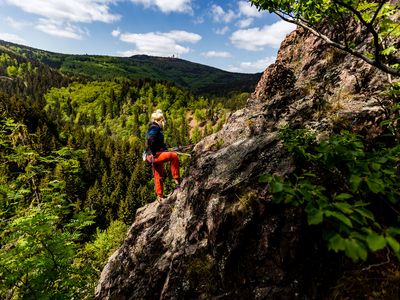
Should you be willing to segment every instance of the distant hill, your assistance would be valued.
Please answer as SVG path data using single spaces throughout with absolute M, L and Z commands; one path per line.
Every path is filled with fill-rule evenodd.
M 232 92 L 252 92 L 261 76 L 261 73 L 252 74 L 234 73 L 225 71 L 212 67 L 176 58 L 160 57 L 156 57 L 144 55 L 138 55 L 130 57 L 120 57 L 89 55 L 73 55 L 56 53 L 33 48 L 3 41 L 0 40 L 0 52 L 11 52 L 31 60 L 42 62 L 68 75 L 77 75 L 98 80 L 110 80 L 115 78 L 144 79 L 146 78 L 154 80 L 168 81 L 199 94 L 226 95 Z

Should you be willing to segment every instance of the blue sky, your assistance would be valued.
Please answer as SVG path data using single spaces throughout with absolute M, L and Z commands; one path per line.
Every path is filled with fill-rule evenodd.
M 294 29 L 294 25 L 281 21 L 277 17 L 266 12 L 260 12 L 245 0 L 212 1 L 196 0 L 0 0 L 0 39 L 22 44 L 49 51 L 72 54 L 92 54 L 118 56 L 129 56 L 137 54 L 144 54 L 158 56 L 173 56 L 230 71 L 249 73 L 261 72 L 275 59 L 280 43 L 286 35 Z

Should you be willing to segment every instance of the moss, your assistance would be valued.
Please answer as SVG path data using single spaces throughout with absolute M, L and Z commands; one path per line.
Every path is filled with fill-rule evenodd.
M 326 53 L 325 59 L 328 66 L 333 65 L 335 66 L 340 63 L 343 58 L 346 54 L 342 51 L 332 47 L 333 48 L 329 48 Z
M 223 147 L 224 143 L 225 143 L 223 139 L 219 139 L 215 141 L 215 142 L 211 144 L 205 145 L 205 150 L 216 151 L 217 151 Z
M 249 191 L 251 192 L 246 192 L 241 195 L 236 195 L 238 201 L 233 204 L 230 209 L 230 210 L 233 214 L 242 213 L 247 213 L 251 210 L 251 206 L 254 201 L 256 198 L 256 193 L 253 191 Z
M 216 147 L 217 151 L 218 150 L 222 148 L 225 142 L 223 141 L 225 140 L 220 139 L 219 138 L 214 146 Z
M 343 118 L 341 113 L 347 108 L 348 110 L 348 105 L 352 99 L 352 94 L 348 91 L 341 88 L 333 95 L 331 97 L 325 98 L 321 105 L 314 115 L 314 118 L 319 119 L 323 117 L 327 117 L 327 118 L 334 126 L 343 122 Z
M 317 83 L 311 80 L 309 81 L 299 88 L 301 93 L 304 97 L 307 96 L 311 96 L 315 94 L 317 90 Z
M 216 279 L 214 275 L 215 262 L 211 255 L 204 252 L 202 252 L 193 259 L 188 263 L 187 274 L 186 274 L 190 281 L 193 285 L 197 289 L 203 292 L 205 291 L 208 292 L 212 291 L 215 285 Z
M 252 119 L 248 119 L 250 120 L 247 120 L 247 126 L 249 129 L 251 135 L 253 135 L 255 131 L 256 126 L 256 122 Z

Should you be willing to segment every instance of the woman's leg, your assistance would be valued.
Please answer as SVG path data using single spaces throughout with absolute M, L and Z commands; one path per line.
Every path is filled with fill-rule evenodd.
M 172 176 L 175 180 L 179 182 L 180 178 L 179 165 L 179 160 L 178 155 L 174 152 L 158 152 L 157 154 L 157 158 L 155 158 L 154 163 L 159 164 L 163 164 L 167 162 L 170 162 L 170 167 Z
M 152 168 L 154 180 L 154 184 L 155 192 L 157 196 L 157 197 L 164 197 L 163 192 L 164 170 L 163 163 L 159 161 L 155 161 L 158 159 L 154 159 L 152 162 L 153 157 L 152 155 L 148 155 L 146 159 L 147 159 L 148 162 L 152 164 Z
M 162 198 L 163 196 L 164 198 L 164 194 L 163 192 L 164 188 L 163 183 L 164 185 L 164 170 L 163 163 L 153 163 L 154 182 L 155 186 L 155 191 L 157 196 Z

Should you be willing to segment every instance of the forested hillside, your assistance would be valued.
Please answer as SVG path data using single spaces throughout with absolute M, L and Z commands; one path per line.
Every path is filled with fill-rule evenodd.
M 141 157 L 150 114 L 157 108 L 164 110 L 167 120 L 167 126 L 164 133 L 170 147 L 193 145 L 203 137 L 220 129 L 225 121 L 230 109 L 242 106 L 248 94 L 239 94 L 227 102 L 227 93 L 222 97 L 212 99 L 197 95 L 166 80 L 134 79 L 121 76 L 115 79 L 89 76 L 60 71 L 54 63 L 44 64 L 45 58 L 37 60 L 37 53 L 30 55 L 15 48 L 7 49 L 0 50 L 0 292 L 0 298 L 13 299 L 79 299 L 90 298 L 100 271 L 108 257 L 119 244 L 139 207 L 155 200 L 151 168 Z M 183 174 L 188 156 L 181 156 Z M 167 178 L 166 183 L 167 192 L 171 191 L 171 179 Z
M 298 27 L 282 41 L 275 62 L 266 68 L 263 74 L 235 74 L 173 58 L 138 56 L 120 58 L 104 56 L 58 54 L 0 41 L 0 299 L 312 299 L 400 299 L 400 20 L 399 1 L 355 1 L 349 0 L 296 1 L 251 0 L 254 15 L 268 10 Z M 162 108 L 166 117 L 165 137 L 169 147 L 179 149 L 181 180 L 177 189 L 170 193 L 175 185 L 167 170 L 165 180 L 165 199 L 155 201 L 152 167 L 141 159 L 151 112 Z M 240 29 L 252 50 L 261 50 L 261 43 L 281 31 L 281 21 L 270 25 Z M 232 26 L 241 27 L 242 21 L 259 23 L 252 19 L 232 19 Z M 232 3 L 225 2 L 226 16 L 234 15 Z M 63 25 L 79 29 L 65 18 Z M 15 19 L 9 18 L 7 23 L 18 25 Z M 121 1 L 105 1 L 114 6 Z M 218 7 L 208 3 L 207 10 Z M 243 17 L 245 8 L 236 15 Z M 240 7 L 246 1 L 235 1 Z M 51 25 L 58 26 L 58 17 Z
M 252 92 L 262 73 L 250 74 L 232 73 L 204 65 L 199 64 L 176 58 L 160 57 L 155 57 L 143 55 L 138 55 L 130 57 L 118 57 L 87 55 L 71 55 L 55 53 L 32 48 L 11 43 L 0 40 L 0 52 L 17 55 L 25 58 L 41 62 L 68 75 L 77 75 L 96 80 L 112 80 L 116 78 L 141 79 L 146 79 L 168 81 L 182 88 L 186 88 L 196 93 L 223 96 L 233 92 L 239 93 L 244 92 Z

